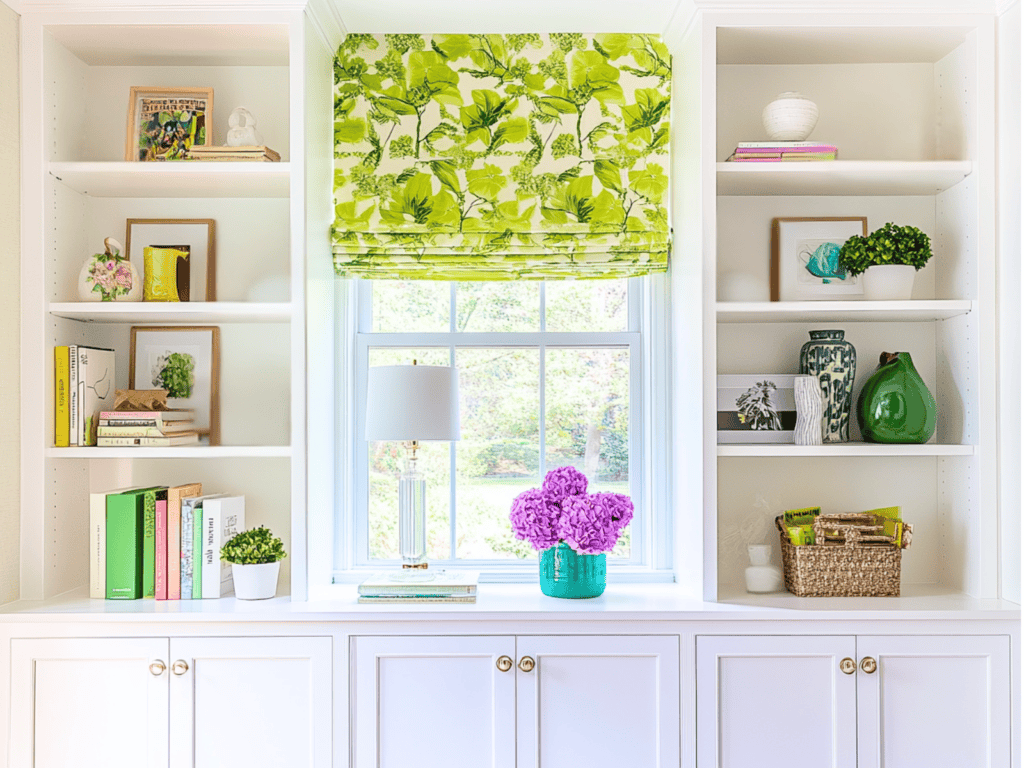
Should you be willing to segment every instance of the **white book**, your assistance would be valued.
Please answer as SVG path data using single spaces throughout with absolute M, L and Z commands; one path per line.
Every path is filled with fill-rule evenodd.
M 358 588 L 358 595 L 363 596 L 388 596 L 399 595 L 411 597 L 421 596 L 458 595 L 476 595 L 479 576 L 479 571 L 446 570 L 430 568 L 421 576 L 425 580 L 409 581 L 403 579 L 401 569 L 373 574 L 363 581 Z
M 219 598 L 228 593 L 233 587 L 231 565 L 220 558 L 220 550 L 224 543 L 244 529 L 245 523 L 245 496 L 223 496 L 218 498 L 207 499 L 203 504 L 203 544 L 201 570 L 202 578 L 202 599 Z
M 181 527 L 180 544 L 180 600 L 193 600 L 193 593 L 194 581 L 197 577 L 201 580 L 201 563 L 195 563 L 195 515 L 197 507 L 202 509 L 206 500 L 223 496 L 225 494 L 213 494 L 205 496 L 189 497 L 181 499 L 181 514 L 180 523 Z
M 115 400 L 115 354 L 113 350 L 78 346 L 78 368 L 79 388 L 78 417 L 79 445 L 88 446 L 96 446 L 98 418 L 101 411 L 112 408 Z
M 113 490 L 90 494 L 89 548 L 90 578 L 89 598 L 106 599 L 105 579 L 106 571 L 106 499 L 108 495 L 124 493 L 147 486 L 136 486 L 128 488 Z

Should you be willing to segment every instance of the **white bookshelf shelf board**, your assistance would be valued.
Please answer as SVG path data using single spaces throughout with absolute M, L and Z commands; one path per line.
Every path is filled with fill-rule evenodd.
M 148 324 L 153 323 L 285 323 L 291 321 L 293 306 L 289 303 L 220 302 L 147 303 L 143 302 L 107 303 L 70 302 L 66 303 L 50 303 L 49 308 L 50 315 L 83 322 Z
M 718 302 L 716 306 L 717 320 L 721 323 L 788 323 L 811 322 L 923 322 L 943 320 L 970 313 L 974 308 L 974 302 L 966 300 L 911 300 L 907 301 L 817 301 L 795 302 Z
M 182 161 L 176 162 L 132 163 L 124 162 L 51 162 L 48 169 L 52 176 L 79 193 L 94 197 L 191 198 L 285 198 L 289 196 L 290 163 L 271 163 Z
M 928 443 L 922 444 L 882 444 L 859 442 L 850 442 L 839 444 L 828 444 L 817 446 L 809 446 L 790 444 L 718 444 L 717 449 L 718 457 L 848 457 L 863 456 L 874 457 L 897 456 L 970 456 L 975 454 L 975 445 L 956 445 Z
M 792 195 L 847 196 L 923 196 L 936 195 L 958 184 L 972 172 L 973 163 L 967 161 L 822 161 L 816 162 L 768 163 L 717 163 L 718 194 L 726 196 L 788 196 Z
M 99 447 L 49 448 L 46 452 L 47 458 L 59 458 L 80 459 L 84 458 L 107 459 L 137 459 L 182 458 L 212 459 L 219 458 L 290 458 L 293 452 L 291 446 L 200 446 L 150 447 L 129 447 L 119 448 Z

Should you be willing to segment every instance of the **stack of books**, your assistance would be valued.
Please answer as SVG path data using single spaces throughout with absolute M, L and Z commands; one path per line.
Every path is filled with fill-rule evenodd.
M 214 146 L 194 145 L 187 152 L 187 160 L 215 161 L 280 162 L 280 155 L 275 151 L 265 146 Z
M 115 398 L 115 359 L 113 350 L 87 347 L 79 345 L 55 346 L 54 353 L 54 446 L 59 447 L 97 446 L 97 418 L 103 409 L 113 407 Z
M 203 496 L 200 483 L 173 487 L 162 486 L 116 490 L 90 494 L 90 598 L 128 600 L 150 598 L 165 600 L 219 598 L 233 589 L 230 564 L 220 561 L 220 549 L 227 540 L 243 530 L 245 514 L 244 497 L 219 494 Z
M 833 145 L 804 141 L 772 141 L 770 142 L 740 142 L 731 156 L 727 158 L 726 162 L 763 162 L 837 160 L 838 148 Z
M 437 569 L 429 569 L 424 572 L 417 572 L 417 576 L 429 577 L 428 581 L 413 581 L 403 578 L 403 572 L 399 570 L 374 574 L 361 583 L 358 589 L 358 603 L 390 604 L 401 603 L 476 603 L 478 577 L 480 572 L 462 571 L 448 571 Z
M 164 411 L 122 411 L 108 410 L 100 412 L 96 444 L 100 447 L 164 447 L 199 444 L 199 436 L 193 425 L 195 412 L 191 409 L 173 409 Z

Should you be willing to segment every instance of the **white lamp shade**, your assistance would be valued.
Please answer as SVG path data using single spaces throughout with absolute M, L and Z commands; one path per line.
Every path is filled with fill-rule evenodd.
M 381 441 L 441 441 L 458 440 L 460 436 L 457 369 L 452 367 L 405 365 L 372 367 L 368 369 L 366 423 L 366 439 Z

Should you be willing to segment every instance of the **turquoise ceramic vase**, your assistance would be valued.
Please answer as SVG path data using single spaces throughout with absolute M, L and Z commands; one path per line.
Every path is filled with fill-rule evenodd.
M 852 344 L 844 340 L 844 330 L 816 330 L 810 332 L 811 340 L 804 344 L 800 353 L 800 369 L 802 374 L 812 376 L 817 380 L 824 400 L 823 419 L 823 443 L 841 443 L 849 441 L 849 435 L 853 388 L 856 369 L 856 351 Z
M 913 365 L 910 354 L 905 352 L 891 353 L 883 352 L 880 358 L 880 365 L 864 385 L 858 400 L 858 420 L 865 440 L 880 443 L 924 443 L 933 435 L 936 425 L 936 402 Z
M 540 553 L 540 581 L 541 591 L 548 596 L 573 599 L 598 597 L 604 592 L 606 585 L 606 557 L 605 553 L 595 554 L 579 554 L 562 541 L 555 546 L 544 550 Z

